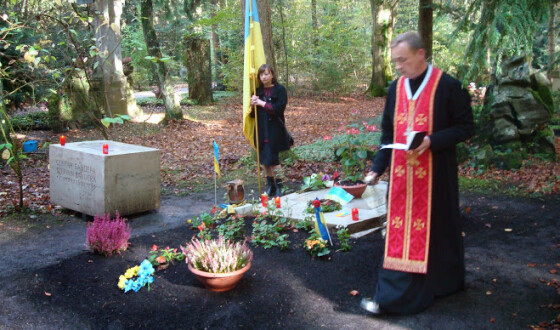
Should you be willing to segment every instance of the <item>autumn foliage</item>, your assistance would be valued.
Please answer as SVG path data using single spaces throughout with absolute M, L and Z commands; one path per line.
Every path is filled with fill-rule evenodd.
M 110 140 L 156 148 L 161 150 L 161 170 L 162 188 L 165 194 L 183 194 L 191 192 L 198 183 L 212 182 L 214 172 L 212 142 L 216 140 L 220 149 L 220 168 L 223 176 L 227 176 L 235 170 L 240 179 L 255 178 L 254 170 L 249 170 L 247 164 L 239 160 L 251 154 L 251 149 L 242 134 L 242 100 L 234 97 L 222 100 L 210 107 L 182 107 L 187 120 L 180 122 L 171 122 L 165 126 L 156 124 L 163 116 L 163 108 L 156 106 L 142 106 L 146 116 L 142 120 L 110 127 Z M 286 123 L 296 142 L 296 147 L 309 145 L 344 132 L 338 130 L 353 118 L 357 123 L 381 116 L 385 98 L 368 99 L 360 95 L 329 100 L 305 97 L 290 97 L 286 113 Z M 461 166 L 459 175 L 470 180 L 495 182 L 498 187 L 513 187 L 523 194 L 556 194 L 560 192 L 560 162 L 543 161 L 535 158 L 524 161 L 523 168 L 516 170 L 501 170 L 490 168 L 484 171 L 465 165 Z M 24 203 L 29 209 L 45 213 L 59 213 L 62 208 L 50 203 L 48 158 L 33 154 L 24 162 Z M 314 173 L 332 173 L 343 168 L 335 162 L 315 161 L 293 158 L 291 163 L 284 167 L 286 181 L 301 186 L 303 178 Z M 0 167 L 0 216 L 13 212 L 16 203 L 17 179 L 8 167 Z M 68 143 L 87 140 L 98 140 L 102 137 L 97 129 L 70 129 L 65 134 Z M 30 131 L 26 139 L 36 139 L 41 146 L 47 142 L 58 143 L 59 135 L 49 131 Z
M 93 222 L 88 223 L 86 235 L 86 244 L 95 252 L 100 254 L 109 256 L 115 253 L 126 250 L 129 244 L 128 239 L 130 238 L 131 232 L 130 226 L 126 222 L 126 218 L 121 218 L 117 210 L 115 219 L 111 219 L 110 214 L 102 215 L 101 216 L 95 215 Z

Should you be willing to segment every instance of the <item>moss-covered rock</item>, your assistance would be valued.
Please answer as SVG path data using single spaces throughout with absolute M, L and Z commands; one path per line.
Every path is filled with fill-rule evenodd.
M 489 165 L 491 160 L 493 157 L 494 153 L 492 147 L 489 145 L 485 145 L 475 150 L 472 156 L 472 160 L 477 166 L 481 166 L 485 168 Z
M 515 141 L 502 145 L 501 145 L 499 150 L 494 150 L 490 163 L 497 168 L 509 170 L 510 169 L 516 169 L 521 168 L 523 164 L 523 160 L 527 158 L 527 152 L 526 150 L 519 141 Z

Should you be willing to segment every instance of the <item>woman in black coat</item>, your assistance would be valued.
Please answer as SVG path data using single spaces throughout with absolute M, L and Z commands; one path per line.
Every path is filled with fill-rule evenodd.
M 266 192 L 268 196 L 281 196 L 283 186 L 282 179 L 275 174 L 281 171 L 279 152 L 287 150 L 291 147 L 285 127 L 284 111 L 287 104 L 287 93 L 285 87 L 277 82 L 273 69 L 267 64 L 263 64 L 258 71 L 259 86 L 256 91 L 256 95 L 251 96 L 251 105 L 257 105 L 257 111 L 258 143 L 260 163 L 264 168 L 265 173 L 267 177 L 267 188 Z

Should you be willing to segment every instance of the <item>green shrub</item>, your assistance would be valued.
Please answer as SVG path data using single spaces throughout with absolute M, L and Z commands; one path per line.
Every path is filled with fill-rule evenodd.
M 51 128 L 49 120 L 48 112 L 31 112 L 24 115 L 17 115 L 12 117 L 11 120 L 14 130 L 18 131 L 41 130 L 48 130 Z

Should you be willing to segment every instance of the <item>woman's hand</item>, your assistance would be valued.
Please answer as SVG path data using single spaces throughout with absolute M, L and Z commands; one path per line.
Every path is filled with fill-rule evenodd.
M 265 102 L 263 101 L 262 101 L 257 97 L 259 96 L 253 95 L 251 98 L 251 105 L 264 106 L 264 104 L 261 104 Z

